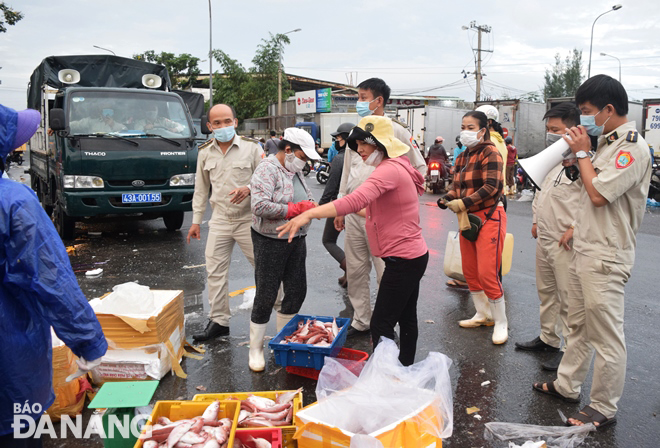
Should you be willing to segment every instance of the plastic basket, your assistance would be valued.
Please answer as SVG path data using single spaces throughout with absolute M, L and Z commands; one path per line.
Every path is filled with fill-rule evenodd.
M 149 421 L 154 424 L 159 417 L 163 416 L 168 418 L 173 421 L 184 419 L 188 419 L 201 416 L 211 402 L 193 401 L 158 401 L 155 405 Z M 232 426 L 227 444 L 230 448 L 233 444 L 240 410 L 240 402 L 236 401 L 221 401 L 218 415 L 218 419 L 227 418 L 232 419 Z M 138 439 L 133 448 L 141 448 L 143 445 L 143 440 Z
M 193 397 L 193 402 L 221 400 L 243 400 L 252 395 L 268 398 L 272 400 L 276 400 L 277 396 L 290 391 L 285 390 L 283 391 L 240 392 L 230 393 L 202 394 L 198 394 Z M 272 427 L 282 430 L 282 446 L 288 448 L 293 448 L 297 447 L 297 443 L 293 438 L 296 431 L 296 414 L 303 406 L 303 398 L 301 391 L 293 398 L 293 420 L 292 425 L 288 426 Z M 243 430 L 241 427 L 237 430 Z
M 348 328 L 350 322 L 350 318 L 336 318 L 337 324 L 341 329 L 331 345 L 328 347 L 321 347 L 305 344 L 288 343 L 284 344 L 281 343 L 285 337 L 293 333 L 298 327 L 298 322 L 310 319 L 315 319 L 322 322 L 332 322 L 334 317 L 303 315 L 299 314 L 292 318 L 289 322 L 269 343 L 269 347 L 274 351 L 276 363 L 284 367 L 291 366 L 311 368 L 318 370 L 322 368 L 325 356 L 337 357 L 346 340 Z
M 343 347 L 336 358 L 354 361 L 356 362 L 345 366 L 358 377 L 364 365 L 363 362 L 367 360 L 369 356 L 368 353 L 356 350 L 346 348 Z M 312 368 L 308 368 L 292 366 L 288 366 L 284 369 L 289 373 L 317 380 L 321 371 Z
M 282 448 L 282 430 L 279 428 L 246 428 L 236 430 L 235 438 L 243 442 L 247 443 L 249 436 L 256 438 L 262 438 L 271 443 L 271 448 Z

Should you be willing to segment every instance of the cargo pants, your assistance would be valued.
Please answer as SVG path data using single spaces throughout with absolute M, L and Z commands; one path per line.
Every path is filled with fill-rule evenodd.
M 540 339 L 545 343 L 556 348 L 560 348 L 562 334 L 564 339 L 563 347 L 565 348 L 568 334 L 569 336 L 567 319 L 568 309 L 568 297 L 569 271 L 572 251 L 566 251 L 564 247 L 559 246 L 558 241 L 540 236 L 537 241 L 536 254 L 536 283 L 540 304 L 540 322 L 541 326 Z

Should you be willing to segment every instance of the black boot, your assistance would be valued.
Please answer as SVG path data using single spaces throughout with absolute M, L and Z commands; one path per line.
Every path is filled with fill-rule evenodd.
M 541 337 L 537 337 L 531 341 L 527 342 L 519 343 L 515 343 L 515 348 L 528 351 L 538 351 L 553 352 L 557 352 L 559 349 L 551 346 L 543 342 L 540 338 Z
M 221 336 L 229 335 L 229 327 L 221 325 L 213 321 L 209 321 L 209 322 L 204 332 L 193 335 L 193 339 L 197 341 L 205 341 Z
M 549 361 L 541 365 L 544 370 L 553 371 L 557 371 L 563 357 L 564 352 L 559 352 Z

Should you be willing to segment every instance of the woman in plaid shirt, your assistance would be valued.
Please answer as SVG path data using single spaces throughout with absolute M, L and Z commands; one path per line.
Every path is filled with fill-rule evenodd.
M 477 312 L 471 319 L 459 321 L 459 325 L 466 328 L 472 328 L 482 326 L 495 326 L 492 339 L 494 344 L 503 344 L 508 338 L 507 323 L 503 290 L 499 274 L 501 265 L 503 244 L 505 239 L 507 218 L 503 206 L 499 201 L 503 190 L 503 158 L 490 139 L 487 116 L 482 112 L 472 111 L 463 116 L 460 139 L 467 150 L 460 154 L 455 163 L 453 186 L 447 195 L 438 202 L 440 208 L 449 208 L 456 213 L 466 211 L 479 217 L 483 222 L 477 240 L 473 242 L 469 241 L 461 235 L 460 242 L 463 273 L 467 282 Z M 492 212 L 490 219 L 486 216 Z

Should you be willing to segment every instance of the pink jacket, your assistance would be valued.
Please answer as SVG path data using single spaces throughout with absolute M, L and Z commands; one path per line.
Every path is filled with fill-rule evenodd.
M 413 168 L 407 158 L 400 157 L 392 159 L 386 159 L 377 166 L 375 170 L 363 184 L 350 194 L 333 202 L 340 217 L 367 208 L 366 228 L 372 255 L 379 257 L 398 257 L 406 259 L 413 259 L 424 255 L 428 250 L 422 235 L 422 230 L 419 224 L 419 203 L 418 198 L 424 191 L 424 177 Z

